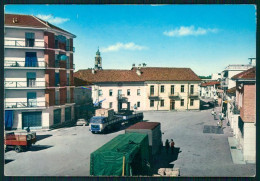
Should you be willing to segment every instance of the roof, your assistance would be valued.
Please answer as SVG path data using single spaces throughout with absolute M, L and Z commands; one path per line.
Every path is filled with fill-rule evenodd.
M 236 87 L 233 87 L 229 89 L 226 91 L 228 94 L 235 94 L 236 92 Z
M 107 69 L 103 70 L 95 70 L 94 74 L 92 73 L 93 69 L 90 69 L 80 70 L 74 73 L 74 77 L 76 77 L 83 80 L 94 83 L 105 82 L 134 82 L 155 81 L 201 81 L 201 79 L 189 68 L 173 68 L 153 67 L 142 67 L 141 69 L 140 67 L 141 75 L 136 74 L 137 68 L 133 68 L 130 70 Z
M 213 81 L 209 82 L 203 83 L 202 82 L 201 87 L 208 86 L 218 85 L 221 83 L 218 81 Z
M 129 129 L 148 129 L 152 130 L 159 125 L 161 124 L 158 122 L 139 122 L 133 125 L 128 128 L 127 127 L 127 131 Z
M 255 81 L 256 77 L 256 68 L 254 67 L 252 68 L 251 68 L 238 74 L 234 75 L 231 79 L 237 80 L 242 79 L 249 80 L 254 79 Z
M 15 26 L 24 27 L 41 28 L 48 28 L 70 34 L 74 36 L 73 34 L 58 27 L 50 23 L 32 15 L 13 14 L 12 14 L 5 14 L 5 26 Z M 13 18 L 17 18 L 17 23 L 13 23 Z

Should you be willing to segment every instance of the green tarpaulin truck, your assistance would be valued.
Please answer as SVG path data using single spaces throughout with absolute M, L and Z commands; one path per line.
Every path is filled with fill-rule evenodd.
M 90 155 L 90 175 L 95 176 L 130 176 L 147 175 L 151 175 L 150 159 L 149 152 L 149 145 L 148 138 L 147 134 L 135 133 L 128 133 L 126 134 L 119 135 L 95 151 Z

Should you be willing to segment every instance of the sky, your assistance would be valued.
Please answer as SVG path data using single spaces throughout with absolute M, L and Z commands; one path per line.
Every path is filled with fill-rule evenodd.
M 75 51 L 74 55 L 75 71 L 94 67 L 94 60 L 98 47 L 101 53 L 103 69 L 131 69 L 132 64 L 138 65 L 144 63 L 152 67 L 186 67 L 190 68 L 198 75 L 205 76 L 223 71 L 230 64 L 249 64 L 248 58 L 256 58 L 256 10 L 254 5 L 5 5 L 5 13 L 10 13 L 34 15 L 76 35 L 74 42 Z

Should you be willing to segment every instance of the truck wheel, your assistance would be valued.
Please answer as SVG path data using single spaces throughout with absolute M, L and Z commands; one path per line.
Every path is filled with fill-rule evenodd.
M 18 153 L 22 151 L 22 148 L 20 146 L 16 146 L 15 148 L 15 152 Z

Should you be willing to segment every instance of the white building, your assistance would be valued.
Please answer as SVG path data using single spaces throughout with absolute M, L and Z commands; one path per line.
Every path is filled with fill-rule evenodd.
M 74 49 L 73 44 L 73 40 L 76 36 L 34 16 L 29 15 L 5 14 L 5 57 L 4 61 L 5 71 L 5 120 L 6 128 L 11 129 L 24 129 L 29 126 L 32 129 L 42 129 L 61 124 L 74 119 L 74 104 L 73 93 L 74 89 L 73 80 L 73 70 L 74 72 L 73 55 Z
M 226 67 L 224 71 L 222 71 L 221 76 L 221 85 L 225 90 L 229 89 L 233 87 L 235 87 L 236 84 L 234 80 L 231 80 L 231 76 L 232 77 L 237 74 L 249 69 L 255 66 L 255 60 L 254 58 L 250 58 L 250 60 L 249 64 L 232 64 Z
M 88 69 L 75 72 L 74 76 L 85 81 L 93 83 L 92 90 L 92 98 L 94 103 L 100 102 L 103 108 L 111 108 L 117 111 L 125 108 L 126 109 L 141 111 L 152 110 L 194 110 L 199 109 L 200 103 L 198 89 L 198 85 L 202 80 L 189 68 L 173 68 L 151 67 L 134 67 L 129 70 L 103 69 Z
M 216 81 L 210 81 L 212 82 L 201 83 L 200 86 L 200 95 L 202 98 L 209 99 L 217 99 L 218 96 L 217 95 L 218 86 L 220 86 L 220 82 Z

